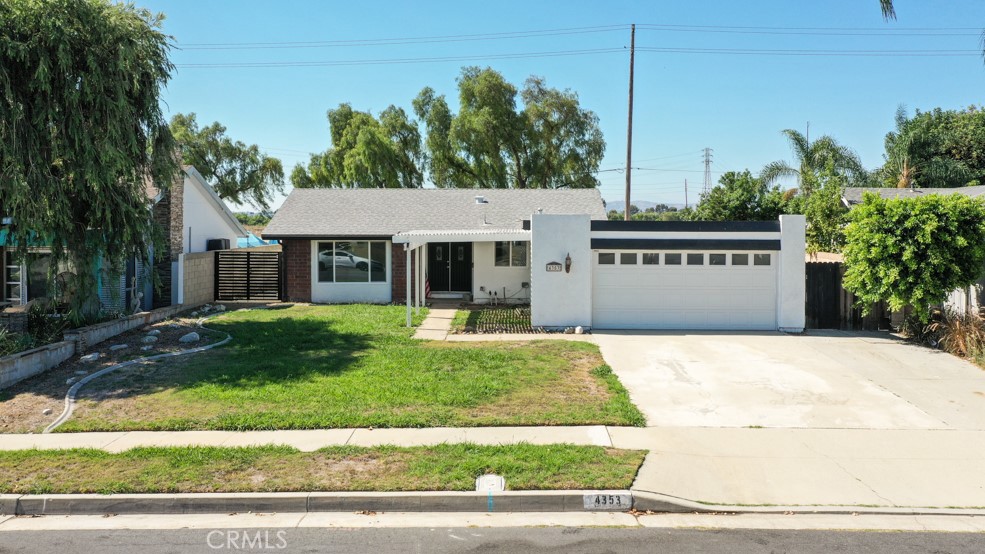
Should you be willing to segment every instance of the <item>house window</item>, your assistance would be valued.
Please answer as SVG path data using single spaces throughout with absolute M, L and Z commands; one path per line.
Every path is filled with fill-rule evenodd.
M 749 264 L 749 255 L 744 253 L 740 254 L 738 253 L 734 253 L 730 256 L 732 256 L 732 266 L 738 266 L 740 265 L 745 266 Z
M 704 265 L 704 255 L 700 253 L 687 253 L 687 265 Z
M 726 254 L 722 253 L 710 253 L 709 256 L 709 265 L 716 266 L 726 266 Z
M 0 301 L 10 302 L 16 305 L 21 303 L 22 289 L 22 270 L 21 266 L 14 257 L 14 253 L 10 251 L 4 251 L 3 281 L 3 296 Z
M 527 241 L 497 241 L 495 244 L 495 266 L 502 267 L 527 267 L 527 257 L 528 245 Z
M 386 253 L 387 243 L 383 241 L 330 241 L 318 243 L 317 255 L 318 273 L 318 282 L 355 283 L 386 282 Z
M 682 255 L 679 253 L 667 253 L 664 258 L 665 260 L 665 265 L 681 265 L 682 259 Z
M 659 265 L 659 253 L 642 253 L 642 265 Z
M 615 253 L 598 253 L 598 261 L 599 265 L 615 265 Z
M 754 261 L 754 265 L 759 266 L 767 266 L 771 265 L 771 255 L 767 253 L 763 254 L 754 254 L 753 257 Z

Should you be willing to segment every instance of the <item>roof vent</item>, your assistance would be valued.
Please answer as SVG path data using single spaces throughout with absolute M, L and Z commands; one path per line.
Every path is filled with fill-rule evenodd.
M 487 204 L 488 202 L 485 198 L 484 196 L 475 196 L 475 203 L 478 204 Z
M 543 214 L 544 210 L 543 208 L 537 208 L 536 212 L 539 214 Z

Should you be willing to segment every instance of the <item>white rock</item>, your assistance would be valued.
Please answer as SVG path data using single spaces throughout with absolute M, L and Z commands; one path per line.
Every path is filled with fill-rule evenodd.
M 580 335 L 584 333 L 584 328 L 581 326 L 577 326 L 574 331 L 575 334 L 579 334 Z
M 155 337 L 160 335 L 161 333 L 161 331 L 157 329 L 153 329 L 155 330 L 150 330 L 147 334 L 147 336 L 151 336 Z
M 172 329 L 176 329 L 181 327 L 181 325 L 177 323 L 170 323 L 168 326 L 168 328 Z
M 52 414 L 53 412 L 54 411 L 50 408 L 47 408 L 42 411 L 43 416 L 44 415 L 47 416 Z
M 226 307 L 223 305 L 218 305 L 215 307 L 216 311 L 217 311 L 221 312 L 226 311 Z
M 81 375 L 79 376 L 87 375 L 88 373 L 88 371 L 82 370 L 78 370 L 73 373 L 76 375 Z
M 66 385 L 73 385 L 77 380 L 77 378 L 73 377 L 66 380 Z
M 129 348 L 129 344 L 119 344 L 115 345 L 112 345 L 110 348 L 111 351 L 116 351 L 124 349 Z
M 148 351 L 152 349 L 153 347 L 149 345 L 145 345 L 147 346 L 143 346 L 139 349 L 142 351 Z
M 145 344 L 150 344 L 154 343 L 158 341 L 158 337 L 153 335 L 149 335 L 142 338 L 141 342 Z
M 564 329 L 564 333 L 567 334 L 572 334 L 574 333 L 574 329 L 572 327 L 568 327 Z
M 194 311 L 189 314 L 193 317 L 198 317 L 199 313 L 198 311 Z
M 96 361 L 100 358 L 100 353 L 94 352 L 95 353 L 88 354 L 81 357 L 80 360 L 82 362 L 88 363 Z
M 189 343 L 196 342 L 201 339 L 197 332 L 190 332 L 179 339 L 179 343 Z

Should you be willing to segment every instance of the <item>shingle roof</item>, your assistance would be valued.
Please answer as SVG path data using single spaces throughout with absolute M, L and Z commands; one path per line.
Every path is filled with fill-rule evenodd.
M 973 186 L 971 187 L 945 188 L 846 188 L 843 195 L 843 199 L 848 206 L 855 205 L 861 203 L 864 193 L 869 192 L 875 193 L 885 199 L 906 198 L 915 198 L 933 194 L 941 194 L 945 195 L 954 194 L 962 194 L 971 197 L 977 197 L 985 195 L 985 186 Z
M 593 219 L 606 219 L 604 204 L 597 189 L 337 189 L 294 189 L 262 233 L 265 238 L 352 236 L 391 236 L 404 231 L 494 229 L 517 229 L 539 209 L 553 214 L 587 214 Z M 483 196 L 487 203 L 477 204 L 475 196 Z

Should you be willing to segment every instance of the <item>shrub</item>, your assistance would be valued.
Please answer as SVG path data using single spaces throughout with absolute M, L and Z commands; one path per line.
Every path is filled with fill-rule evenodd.
M 929 323 L 921 325 L 917 319 L 910 319 L 905 326 L 910 335 L 920 341 L 934 347 L 938 347 L 952 354 L 971 359 L 977 362 L 985 360 L 985 322 L 976 314 L 962 314 L 952 311 L 933 310 Z

